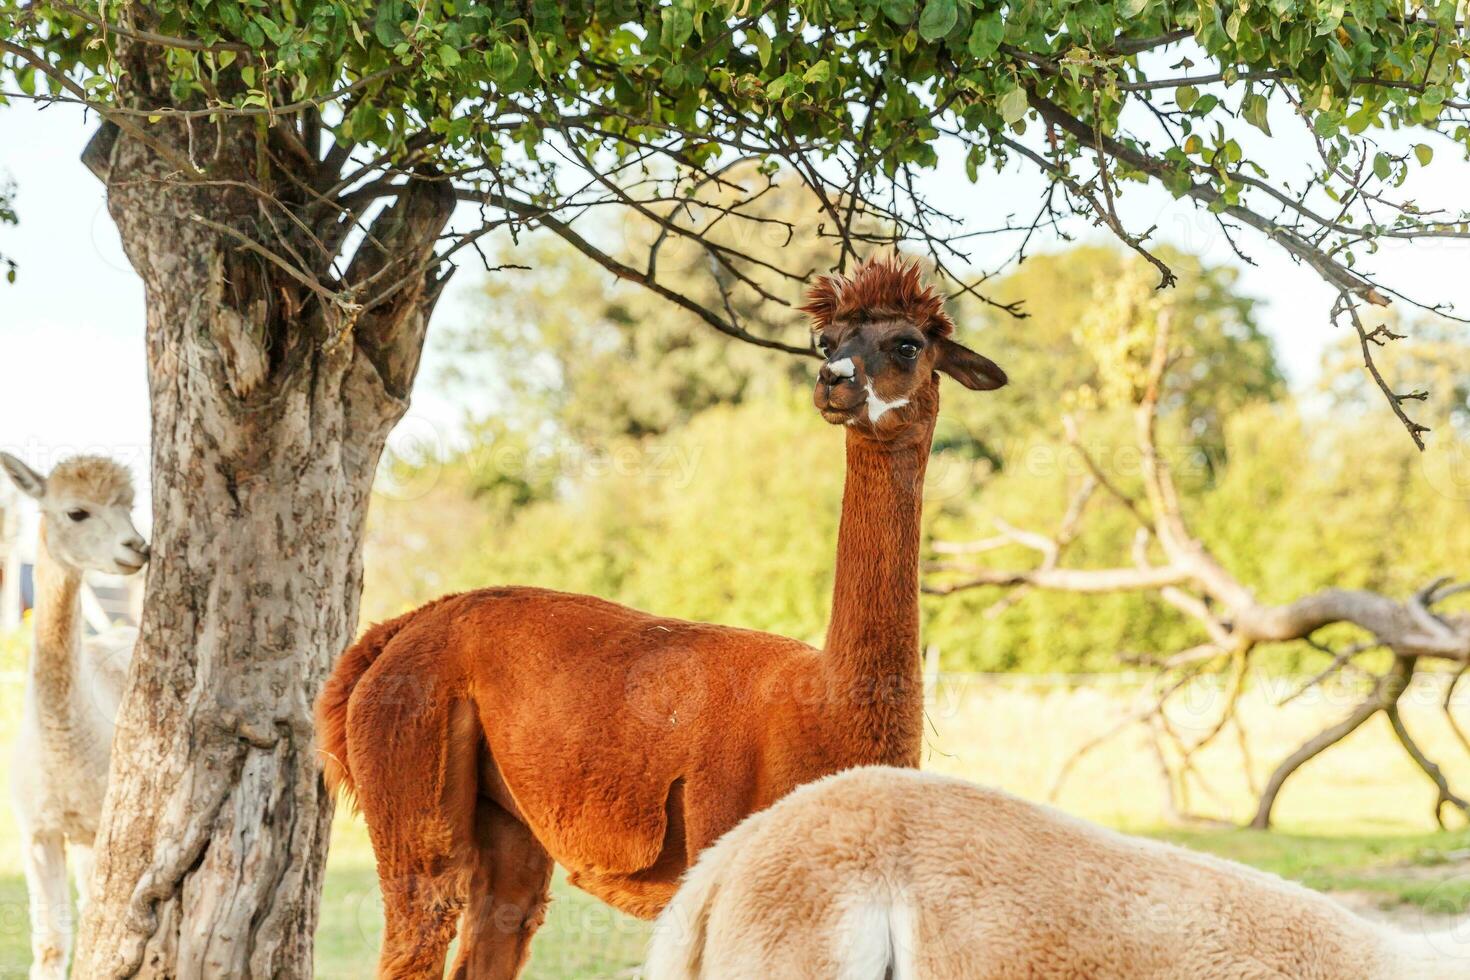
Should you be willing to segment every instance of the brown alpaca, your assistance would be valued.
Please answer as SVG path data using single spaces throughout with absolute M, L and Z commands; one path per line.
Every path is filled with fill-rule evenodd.
M 530 588 L 496 588 L 447 597 L 370 630 L 342 656 L 318 703 L 318 734 L 328 782 L 355 794 L 377 854 L 387 924 L 378 970 L 383 977 L 439 977 L 461 912 L 461 944 L 453 975 L 479 979 L 516 977 L 544 912 L 553 862 L 563 864 L 574 884 L 631 915 L 656 916 L 697 854 L 741 820 L 804 783 L 854 765 L 918 765 L 922 722 L 917 571 L 922 481 L 938 405 L 938 370 L 974 389 L 996 389 L 1006 377 L 992 362 L 949 339 L 953 324 L 913 266 L 871 260 L 847 278 L 822 278 L 808 295 L 816 346 L 825 358 L 813 400 L 826 421 L 846 427 L 847 474 L 837 552 L 833 608 L 825 649 L 755 631 L 661 618 L 591 597 Z

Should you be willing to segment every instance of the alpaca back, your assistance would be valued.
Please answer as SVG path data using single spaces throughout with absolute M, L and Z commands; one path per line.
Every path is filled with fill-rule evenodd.
M 764 820 L 766 812 L 747 819 L 705 850 L 655 924 L 654 937 L 642 975 L 645 980 L 685 980 L 752 977 L 831 977 L 837 980 L 916 980 L 910 953 L 914 944 L 914 908 L 884 882 L 868 875 L 849 883 L 847 890 L 822 896 L 808 888 L 805 903 L 797 892 L 790 895 L 792 903 L 780 909 L 758 900 L 751 886 L 752 878 L 765 879 L 779 872 L 772 862 L 783 860 L 788 852 L 770 846 L 772 833 L 779 833 L 782 823 Z M 786 950 L 776 971 L 767 957 L 767 940 L 778 944 L 770 915 L 793 915 L 803 930 L 820 938 L 817 942 Z
M 1085 976 L 1099 980 L 1162 980 L 1188 976 L 1234 978 L 1290 976 L 1302 980 L 1371 980 L 1436 974 L 1402 972 L 1411 959 L 1402 938 L 1352 914 L 1323 896 L 1254 869 L 1153 841 L 1128 837 L 1016 798 L 956 780 L 903 770 L 861 768 L 802 787 L 768 810 L 749 818 L 704 855 L 656 928 L 650 979 L 838 976 L 849 959 L 878 940 L 891 942 L 893 974 L 909 980 L 981 980 L 1020 976 Z M 683 944 L 698 956 L 663 958 L 683 923 L 699 923 Z M 1470 960 L 1441 959 L 1449 977 L 1470 978 Z M 907 917 L 904 929 L 891 928 L 897 917 Z

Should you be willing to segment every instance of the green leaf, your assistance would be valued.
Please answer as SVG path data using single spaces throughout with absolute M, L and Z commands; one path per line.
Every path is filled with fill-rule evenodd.
M 979 168 L 982 161 L 981 152 L 979 146 L 971 146 L 967 154 L 965 163 L 966 175 L 969 181 L 973 183 L 977 181 L 979 172 Z
M 1131 19 L 1138 17 L 1144 12 L 1148 5 L 1148 0 L 1124 0 L 1121 6 L 1121 11 L 1124 17 Z
M 1386 180 L 1390 177 L 1391 163 L 1386 153 L 1380 152 L 1375 155 L 1373 166 L 1373 170 L 1376 177 L 1381 180 Z
M 687 8 L 675 6 L 666 8 L 662 11 L 662 22 L 661 45 L 667 50 L 673 51 L 681 47 L 692 35 L 694 26 L 693 15 Z
M 1342 21 L 1346 5 L 1345 0 L 1330 0 L 1319 9 L 1316 32 L 1318 36 L 1324 36 L 1332 33 Z
M 486 57 L 487 67 L 494 79 L 499 82 L 504 82 L 510 79 L 517 69 L 517 57 L 515 49 L 509 44 L 503 41 L 497 41 Z
M 819 61 L 809 67 L 803 76 L 803 81 L 809 83 L 816 83 L 826 81 L 830 76 L 830 64 L 825 61 Z
M 1018 87 L 1012 89 L 1001 98 L 998 107 L 1004 121 L 1009 124 L 1013 124 L 1022 119 L 1029 105 L 1024 89 Z
M 927 0 L 918 25 L 920 34 L 925 40 L 934 41 L 943 38 L 954 28 L 958 17 L 958 11 L 956 0 Z
M 913 21 L 916 9 L 916 0 L 881 0 L 881 7 L 885 15 L 891 20 L 898 24 L 906 26 Z
M 1184 85 L 1177 88 L 1175 94 L 1176 102 L 1181 110 L 1188 111 L 1193 107 L 1199 97 L 1198 89 L 1190 85 Z
M 1265 96 L 1258 93 L 1250 93 L 1245 96 L 1241 105 L 1241 114 L 1249 123 L 1259 129 L 1268 136 L 1272 135 L 1267 114 L 1268 106 L 1268 101 Z
M 446 67 L 453 67 L 459 64 L 462 59 L 458 50 L 452 46 L 446 43 L 439 46 L 438 52 L 441 63 Z
M 404 4 L 391 0 L 377 5 L 374 27 L 374 35 L 384 47 L 391 47 L 404 38 L 399 25 L 404 18 Z
M 772 51 L 771 38 L 758 28 L 751 31 L 751 38 L 756 47 L 759 60 L 762 68 L 768 67 L 771 59 Z
M 1433 148 L 1425 144 L 1417 144 L 1414 148 L 1415 155 L 1421 166 L 1428 166 L 1433 158 L 1434 152 Z
M 1339 121 L 1333 113 L 1324 113 L 1317 114 L 1313 121 L 1313 131 L 1319 138 L 1328 139 L 1336 136 L 1339 128 Z
M 967 45 L 970 55 L 978 60 L 988 59 L 998 50 L 1004 35 L 1004 24 L 1000 9 L 994 9 L 975 21 L 970 34 Z
M 543 78 L 545 77 L 545 68 L 543 59 L 538 46 L 534 38 L 528 38 L 526 49 L 537 75 Z

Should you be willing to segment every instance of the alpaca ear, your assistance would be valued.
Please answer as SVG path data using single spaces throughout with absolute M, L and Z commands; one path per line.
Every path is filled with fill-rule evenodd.
M 44 496 L 47 481 L 18 458 L 7 453 L 0 452 L 0 466 L 20 490 L 29 496 L 38 500 Z
M 947 374 L 971 390 L 993 390 L 1003 386 L 1009 381 L 1004 371 L 991 360 L 946 337 L 938 340 L 938 357 L 935 368 Z

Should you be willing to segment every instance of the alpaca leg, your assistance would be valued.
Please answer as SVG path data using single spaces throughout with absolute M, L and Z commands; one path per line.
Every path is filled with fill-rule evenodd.
M 376 856 L 384 906 L 385 930 L 378 976 L 398 980 L 442 980 L 448 948 L 456 931 L 474 858 L 474 821 L 478 729 L 471 707 L 433 697 L 432 690 L 406 698 L 400 689 L 379 687 L 384 678 L 369 675 L 354 695 L 348 722 L 349 759 L 357 781 L 359 807 L 367 823 Z
M 453 980 L 514 980 L 525 966 L 532 937 L 545 918 L 553 861 L 526 826 L 492 803 L 482 801 L 477 813 L 478 862 L 470 884 L 468 904 L 461 923 L 461 946 L 452 974 Z
M 90 881 L 95 862 L 93 850 L 90 846 L 74 845 L 67 856 L 72 869 L 74 882 L 78 896 L 77 907 L 77 918 L 79 922 L 90 901 Z
M 454 937 L 456 920 L 463 906 L 457 883 L 448 881 L 441 875 L 388 874 L 380 860 L 380 882 L 384 906 L 385 928 L 378 969 L 379 980 L 439 980 L 443 975 L 448 948 Z
M 72 920 L 66 869 L 64 839 L 60 833 L 22 832 L 23 862 L 29 902 L 32 952 L 29 980 L 60 980 L 65 976 L 72 932 Z

